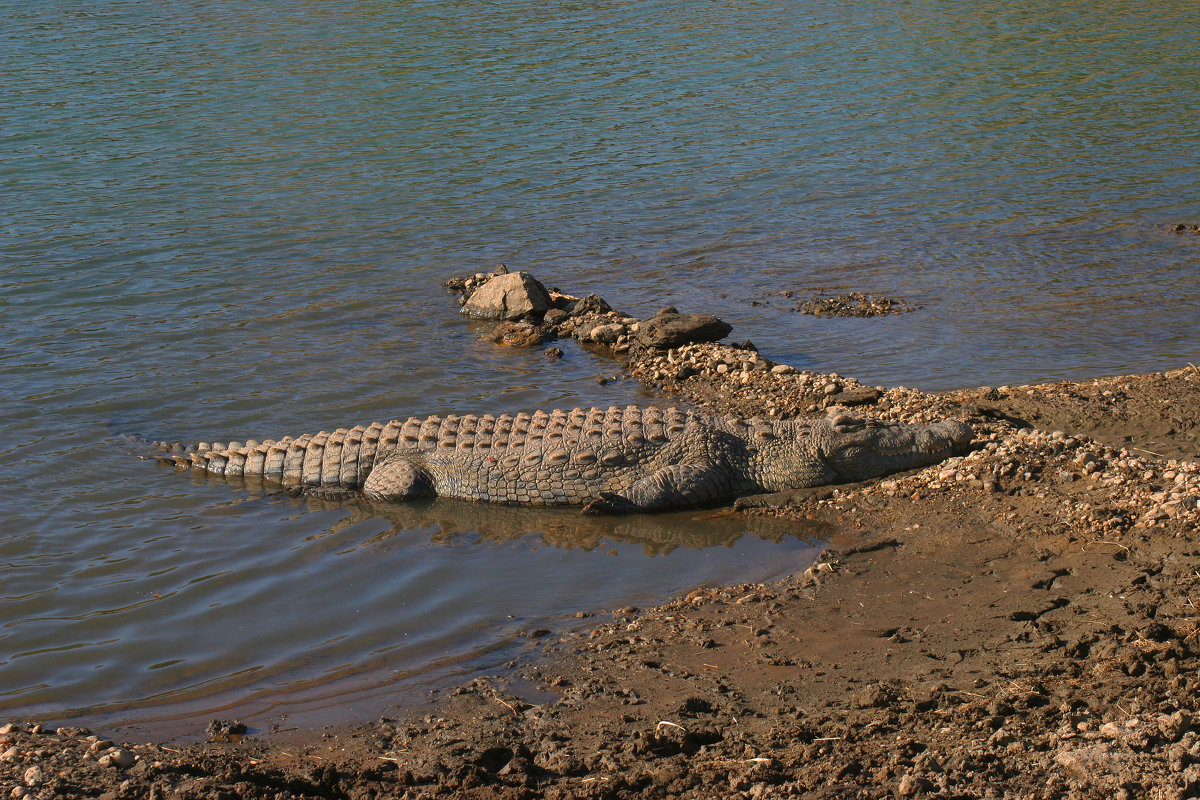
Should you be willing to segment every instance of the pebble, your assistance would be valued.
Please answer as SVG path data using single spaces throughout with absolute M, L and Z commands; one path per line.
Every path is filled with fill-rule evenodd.
M 34 766 L 30 767 L 24 772 L 23 779 L 26 785 L 30 787 L 37 787 L 43 782 L 44 778 L 43 772 L 40 766 Z
M 118 747 L 113 749 L 98 759 L 98 763 L 104 767 L 114 767 L 118 769 L 126 769 L 134 764 L 136 760 L 135 756 L 127 749 Z

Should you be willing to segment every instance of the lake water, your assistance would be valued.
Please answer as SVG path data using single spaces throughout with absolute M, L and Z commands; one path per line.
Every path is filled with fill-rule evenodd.
M 615 368 L 570 345 L 562 362 L 479 343 L 439 284 L 502 261 L 573 293 L 593 291 L 635 315 L 669 304 L 720 314 L 772 358 L 877 383 L 944 388 L 1158 369 L 1200 359 L 1200 234 L 1173 234 L 1173 223 L 1200 223 L 1200 64 L 1194 4 L 925 2 L 315 3 L 66 2 L 5 3 L 0 37 L 0 715 L 144 722 L 241 715 L 258 724 L 370 694 L 364 713 L 529 651 L 532 631 L 570 626 L 577 612 L 654 602 L 695 585 L 775 577 L 804 566 L 814 552 L 801 531 L 688 514 L 618 522 L 447 504 L 393 511 L 250 494 L 133 459 L 113 444 L 118 433 L 183 440 L 264 438 L 405 416 L 651 401 L 630 381 L 596 382 Z M 805 295 L 854 290 L 901 296 L 922 310 L 884 319 L 819 320 L 791 310 Z

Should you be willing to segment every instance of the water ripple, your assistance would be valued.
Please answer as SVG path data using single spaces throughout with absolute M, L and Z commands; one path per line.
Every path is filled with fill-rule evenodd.
M 638 401 L 637 385 L 597 381 L 615 368 L 571 346 L 560 363 L 479 343 L 439 288 L 445 277 L 503 262 L 534 271 L 569 291 L 596 291 L 637 314 L 669 304 L 718 312 L 773 357 L 874 382 L 941 388 L 1174 366 L 1200 351 L 1200 241 L 1167 232 L 1169 222 L 1200 222 L 1196 79 L 1200 74 L 1191 4 L 1106 1 L 1082 14 L 1076 4 L 751 2 L 409 3 L 238 4 L 135 1 L 97 6 L 50 2 L 12 8 L 0 37 L 0 409 L 2 650 L 25 654 L 0 666 L 0 708 L 36 713 L 177 702 L 197 711 L 253 698 L 263 712 L 344 675 L 370 682 L 500 655 L 523 620 L 549 620 L 566 610 L 661 596 L 687 582 L 757 577 L 784 569 L 805 548 L 746 537 L 735 549 L 677 550 L 657 561 L 613 531 L 559 552 L 518 536 L 509 545 L 482 539 L 483 519 L 441 539 L 436 526 L 241 494 L 132 460 L 111 445 L 114 433 L 201 440 L 271 436 L 413 414 Z M 925 307 L 917 314 L 877 320 L 817 320 L 794 313 L 773 291 L 862 290 L 900 295 Z

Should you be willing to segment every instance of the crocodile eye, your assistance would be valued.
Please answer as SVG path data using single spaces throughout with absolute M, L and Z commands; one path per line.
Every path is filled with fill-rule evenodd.
M 859 419 L 844 413 L 838 413 L 829 418 L 830 424 L 836 429 L 842 432 L 859 427 L 863 424 Z

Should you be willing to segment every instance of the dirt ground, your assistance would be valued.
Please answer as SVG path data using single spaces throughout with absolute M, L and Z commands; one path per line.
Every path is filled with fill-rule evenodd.
M 224 743 L 115 745 L 86 730 L 36 730 L 28 721 L 0 728 L 0 797 L 197 799 L 378 798 L 827 798 L 1176 798 L 1200 796 L 1200 675 L 1200 369 L 1190 366 L 1167 373 L 926 395 L 910 390 L 876 391 L 861 411 L 903 420 L 956 415 L 976 427 L 975 451 L 935 467 L 860 485 L 743 501 L 738 513 L 827 520 L 843 532 L 816 566 L 779 582 L 698 590 L 655 609 L 620 609 L 600 625 L 560 638 L 517 674 L 478 678 L 405 717 L 352 727 Z M 672 388 L 719 410 L 724 393 L 712 390 L 705 361 Z M 796 374 L 825 404 L 832 378 Z M 773 390 L 767 382 L 759 400 L 765 410 Z M 713 363 L 729 353 L 707 344 Z M 763 376 L 793 377 L 766 366 Z

